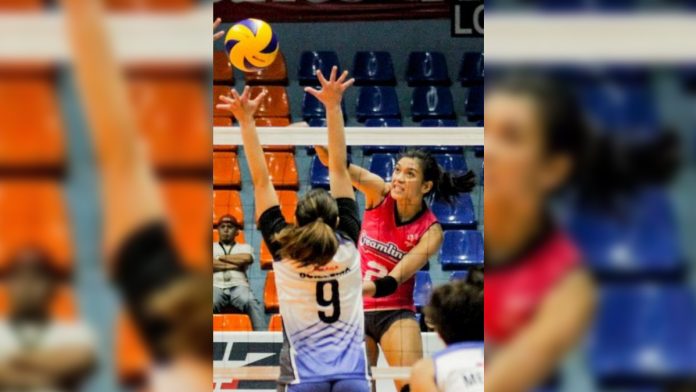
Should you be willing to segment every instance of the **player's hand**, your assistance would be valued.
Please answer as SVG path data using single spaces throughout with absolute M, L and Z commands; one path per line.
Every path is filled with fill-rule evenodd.
M 363 296 L 366 297 L 372 297 L 375 295 L 376 291 L 376 286 L 374 282 L 372 281 L 363 281 Z
M 214 32 L 213 39 L 214 41 L 219 39 L 223 37 L 225 33 L 224 31 L 214 31 L 217 30 L 218 29 L 221 23 L 221 18 L 218 18 L 214 20 L 213 27 L 213 32 Z
M 345 70 L 337 80 L 337 75 L 338 69 L 335 65 L 331 71 L 328 81 L 320 71 L 321 70 L 317 70 L 317 77 L 321 85 L 321 90 L 317 90 L 311 87 L 306 87 L 305 91 L 318 99 L 328 109 L 340 107 L 343 94 L 347 88 L 353 85 L 354 81 L 354 78 L 347 80 L 348 74 Z
M 318 158 L 323 165 L 327 167 L 328 167 L 329 161 L 329 155 L 328 150 L 325 146 L 315 145 L 314 147 Z
M 247 85 L 243 91 L 242 95 L 240 96 L 235 89 L 231 89 L 232 97 L 221 95 L 219 98 L 221 103 L 216 105 L 216 109 L 226 110 L 230 111 L 241 124 L 254 121 L 254 115 L 260 104 L 268 92 L 264 89 L 256 98 L 252 99 L 250 97 L 249 88 Z

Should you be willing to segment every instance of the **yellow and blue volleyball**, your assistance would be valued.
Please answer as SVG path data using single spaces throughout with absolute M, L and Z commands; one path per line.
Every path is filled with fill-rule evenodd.
M 279 50 L 279 46 L 278 41 L 269 24 L 261 20 L 250 18 L 241 21 L 232 26 L 227 33 L 225 40 L 225 45 L 231 64 L 243 72 L 252 72 L 271 65 L 275 59 Z

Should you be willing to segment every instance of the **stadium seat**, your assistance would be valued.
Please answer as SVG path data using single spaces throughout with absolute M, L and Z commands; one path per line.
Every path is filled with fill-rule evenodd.
M 436 85 L 449 85 L 450 83 L 446 60 L 443 54 L 439 52 L 413 52 L 409 55 L 406 78 L 409 86 Z
M 456 118 L 452 95 L 448 87 L 442 87 L 428 86 L 426 87 L 418 87 L 414 89 L 411 101 L 411 111 L 413 120 L 417 122 L 428 118 L 451 119 Z
M 144 382 L 151 367 L 153 362 L 150 353 L 134 323 L 130 315 L 126 312 L 122 310 L 118 314 L 115 327 L 114 348 L 116 375 L 121 385 L 126 386 L 137 386 Z
M 470 194 L 461 194 L 456 197 L 453 204 L 450 204 L 445 201 L 434 201 L 431 206 L 431 209 L 444 229 L 475 229 L 477 224 L 472 200 Z
M 38 11 L 45 8 L 47 4 L 45 0 L 4 0 L 0 5 L 0 11 L 4 12 L 9 11 L 15 12 L 16 11 Z
M 19 76 L 11 75 L 0 78 L 0 138 L 0 169 L 62 169 L 65 163 L 66 143 L 60 110 L 57 99 L 53 79 L 44 75 Z
M 273 270 L 273 258 L 267 246 L 266 245 L 264 240 L 262 240 L 261 243 L 260 255 L 259 259 L 261 270 Z
M 217 226 L 221 217 L 228 214 L 233 216 L 241 226 L 244 224 L 244 216 L 241 198 L 239 192 L 231 190 L 213 190 L 213 224 Z
M 444 232 L 444 240 L 439 252 L 439 260 L 444 271 L 462 270 L 472 266 L 483 265 L 483 240 L 481 232 L 470 230 L 454 230 Z
M 285 57 L 280 51 L 271 65 L 252 72 L 245 72 L 245 78 L 246 84 L 251 85 L 261 84 L 268 85 L 277 85 L 275 84 L 283 85 L 287 84 L 288 78 Z
M 569 227 L 575 239 L 583 251 L 585 261 L 595 273 L 605 277 L 668 277 L 679 276 L 686 267 L 679 241 L 678 225 L 668 195 L 659 189 L 639 191 L 631 200 L 627 200 L 625 210 L 609 211 L 602 209 L 578 208 L 572 213 Z
M 465 111 L 468 121 L 478 121 L 483 118 L 484 108 L 484 90 L 483 86 L 475 86 L 470 88 L 468 94 L 465 106 Z
M 213 332 L 226 332 L 230 331 L 239 332 L 251 332 L 253 329 L 249 316 L 245 314 L 213 314 Z
M 107 9 L 115 11 L 140 12 L 146 11 L 151 12 L 159 12 L 166 11 L 166 12 L 190 10 L 199 3 L 195 0 L 108 0 L 104 3 Z
M 433 155 L 435 159 L 442 168 L 446 171 L 452 173 L 462 173 L 467 171 L 468 169 L 466 161 L 462 155 L 456 154 L 436 154 Z
M 210 259 L 210 239 L 209 234 L 211 210 L 210 205 L 210 184 L 204 179 L 179 179 L 173 178 L 160 182 L 168 220 L 171 225 L 172 236 L 177 250 L 186 264 L 202 272 L 209 272 L 211 268 Z
M 199 78 L 183 73 L 166 74 L 161 76 L 152 75 L 155 70 L 137 70 L 129 80 L 132 101 L 139 127 L 145 139 L 150 156 L 156 167 L 164 169 L 208 169 L 210 164 L 210 147 L 212 140 L 209 123 L 210 109 L 205 98 L 207 93 Z
M 213 58 L 213 80 L 214 84 L 225 84 L 234 85 L 234 80 L 233 71 L 226 52 L 215 50 Z
M 418 271 L 415 276 L 414 294 L 413 295 L 414 303 L 417 309 L 421 309 L 427 305 L 429 301 L 433 285 L 431 278 L 430 273 L 426 271 Z
M 302 107 L 302 115 L 304 120 L 309 122 L 311 120 L 317 118 L 324 118 L 326 115 L 326 111 L 324 105 L 312 95 L 306 92 L 303 94 Z M 344 121 L 348 122 L 347 121 L 345 106 L 343 100 L 341 104 L 344 117 Z
M 269 321 L 268 331 L 275 332 L 281 332 L 283 331 L 283 327 L 282 318 L 280 314 L 272 314 Z
M 354 57 L 353 71 L 352 75 L 355 79 L 356 86 L 371 85 L 396 85 L 396 79 L 392 59 L 389 52 L 375 51 L 357 51 Z
M 259 105 L 254 117 L 284 117 L 289 118 L 290 116 L 289 99 L 285 87 L 281 86 L 254 86 L 250 88 L 250 96 L 255 98 L 263 91 L 267 91 L 267 95 Z
M 603 382 L 631 381 L 641 383 L 651 379 L 690 378 L 696 371 L 696 306 L 693 293 L 688 287 L 675 284 L 663 285 L 641 284 L 613 284 L 604 287 L 600 293 L 599 307 L 592 332 L 589 339 L 588 358 L 592 373 Z
M 394 168 L 396 161 L 396 156 L 392 154 L 376 153 L 378 154 L 373 154 L 370 162 L 369 171 L 380 176 L 387 182 L 391 181 Z
M 380 117 L 389 118 L 399 118 L 401 115 L 397 95 L 395 89 L 391 87 L 365 86 L 360 89 L 356 107 L 356 116 L 358 122 L 364 122 L 368 118 Z
M 213 186 L 222 186 L 240 188 L 241 186 L 241 174 L 238 163 L 238 158 L 236 152 L 218 151 L 213 151 Z
M 274 186 L 280 189 L 298 189 L 299 185 L 298 174 L 293 154 L 286 152 L 266 152 L 265 157 L 271 180 Z
M 213 115 L 216 117 L 232 117 L 232 113 L 227 110 L 219 109 L 215 106 L 220 102 L 219 96 L 230 96 L 230 91 L 231 91 L 229 86 L 215 85 L 213 87 L 213 102 L 212 100 L 213 108 Z
M 318 157 L 314 156 L 312 159 L 310 173 L 310 183 L 312 188 L 320 188 L 329 189 L 329 175 L 328 168 L 322 164 Z
M 60 185 L 56 182 L 48 180 L 5 180 L 0 183 L 0 237 L 0 270 L 5 269 L 13 254 L 21 249 L 29 247 L 36 247 L 47 253 L 51 258 L 57 270 L 64 274 L 68 275 L 72 272 L 73 260 L 73 247 L 70 232 L 70 223 L 65 201 Z
M 326 119 L 324 118 L 310 118 L 306 120 L 307 122 L 310 127 L 326 127 Z
M 213 119 L 213 125 L 217 127 L 228 127 L 232 126 L 232 118 L 230 117 L 225 117 L 215 116 Z
M 458 123 L 456 119 L 435 119 L 431 118 L 429 119 L 425 119 L 420 122 L 420 127 L 457 127 Z
M 468 87 L 476 85 L 482 85 L 484 81 L 484 57 L 483 53 L 475 52 L 465 52 L 463 56 L 459 76 L 459 80 L 463 86 Z
M 466 280 L 468 277 L 469 271 L 467 270 L 464 270 L 460 271 L 455 271 L 450 274 L 449 280 L 452 281 L 457 281 Z
M 300 86 L 317 86 L 319 83 L 316 77 L 316 71 L 321 70 L 324 76 L 328 78 L 330 74 L 331 70 L 334 65 L 339 67 L 339 72 L 341 71 L 339 61 L 336 52 L 330 51 L 306 51 L 301 54 L 299 70 L 298 71 L 298 78 Z
M 398 118 L 369 118 L 365 120 L 364 127 L 402 127 L 402 120 Z
M 278 297 L 274 275 L 274 271 L 267 271 L 264 289 L 264 301 L 265 309 L 267 313 L 273 313 L 278 312 L 279 306 Z
M 277 191 L 277 193 L 282 213 L 286 221 L 290 223 L 295 223 L 295 211 L 297 206 L 298 200 L 297 193 L 294 191 Z

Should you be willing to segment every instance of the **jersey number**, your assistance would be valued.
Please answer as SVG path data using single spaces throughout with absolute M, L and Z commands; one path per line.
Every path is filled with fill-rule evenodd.
M 328 324 L 336 322 L 340 316 L 340 307 L 339 286 L 337 280 L 332 280 L 328 281 L 317 282 L 316 291 L 316 299 L 319 306 L 325 307 L 332 306 L 333 310 L 330 316 L 324 311 L 319 311 L 318 314 L 320 320 Z M 325 298 L 325 292 L 324 287 L 329 283 L 331 293 L 329 298 Z

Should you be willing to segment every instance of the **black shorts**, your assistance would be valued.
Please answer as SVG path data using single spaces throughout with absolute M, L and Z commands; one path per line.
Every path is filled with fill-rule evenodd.
M 405 309 L 398 309 L 396 310 L 372 311 L 365 312 L 365 329 L 366 335 L 372 338 L 376 342 L 380 342 L 382 337 L 393 323 L 402 319 L 412 319 L 417 322 L 415 312 Z

